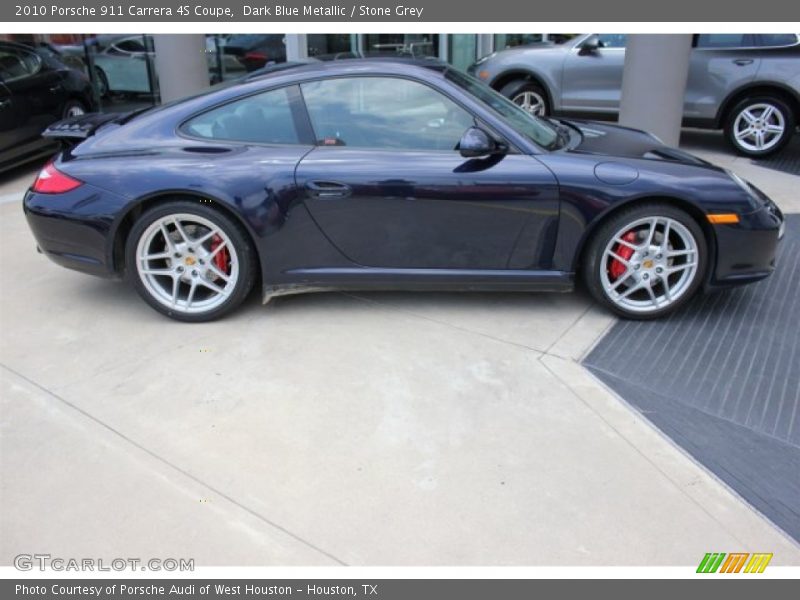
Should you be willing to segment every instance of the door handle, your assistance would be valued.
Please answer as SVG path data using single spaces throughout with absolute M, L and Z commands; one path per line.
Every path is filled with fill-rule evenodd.
M 739 66 L 744 66 L 752 64 L 754 62 L 753 59 L 736 59 L 732 61 L 735 62 L 733 63 Z
M 341 198 L 350 196 L 352 192 L 350 186 L 341 183 L 329 181 L 310 181 L 305 184 L 306 192 L 310 197 L 321 198 Z
M 48 89 L 51 93 L 55 93 L 60 91 L 62 88 L 60 84 L 56 84 L 58 85 L 52 86 Z
M 4 109 L 10 106 L 11 104 L 11 100 L 9 99 L 2 99 L 4 100 L 0 100 L 0 110 Z

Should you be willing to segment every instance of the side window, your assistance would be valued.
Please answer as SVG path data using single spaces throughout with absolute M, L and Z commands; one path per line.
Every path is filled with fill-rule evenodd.
M 0 76 L 4 81 L 9 82 L 36 74 L 41 69 L 41 58 L 34 53 L 14 48 L 4 48 L 0 50 Z
M 201 114 L 185 122 L 181 129 L 185 133 L 193 136 L 216 140 L 236 141 L 248 143 L 281 144 L 301 144 L 294 122 L 287 88 L 281 88 L 234 101 Z
M 753 34 L 698 34 L 696 46 L 699 48 L 737 48 L 752 47 L 754 44 Z
M 368 148 L 407 150 L 454 150 L 465 130 L 475 123 L 470 114 L 441 93 L 421 83 L 399 78 L 385 77 L 354 77 L 333 79 L 304 83 L 301 87 L 318 144 Z
M 794 45 L 798 42 L 797 34 L 759 34 L 759 45 L 769 47 L 782 47 Z
M 624 48 L 626 44 L 626 34 L 599 34 L 598 37 L 599 46 L 602 48 Z

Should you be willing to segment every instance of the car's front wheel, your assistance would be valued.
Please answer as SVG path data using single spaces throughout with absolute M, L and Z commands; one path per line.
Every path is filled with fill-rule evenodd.
M 660 317 L 672 312 L 688 301 L 702 284 L 707 262 L 707 246 L 704 235 L 698 224 L 689 214 L 668 204 L 648 203 L 620 211 L 600 226 L 589 241 L 583 264 L 584 279 L 592 295 L 602 304 L 623 317 L 635 319 L 647 319 Z
M 728 140 L 739 153 L 749 156 L 758 157 L 765 156 L 778 151 L 788 143 L 796 127 L 794 115 L 790 107 L 781 98 L 769 96 L 745 98 L 731 110 L 726 121 L 725 130 Z
M 256 278 L 257 263 L 254 251 L 246 233 L 240 225 L 221 212 L 198 202 L 186 201 L 172 201 L 145 212 L 133 225 L 126 242 L 126 261 L 127 275 L 139 294 L 156 310 L 177 320 L 196 322 L 216 319 L 236 308 L 247 296 Z

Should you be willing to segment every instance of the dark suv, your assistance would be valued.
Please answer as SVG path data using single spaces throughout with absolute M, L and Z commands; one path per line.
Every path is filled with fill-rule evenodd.
M 96 109 L 90 82 L 86 75 L 65 65 L 56 51 L 47 46 L 32 46 L 2 41 L 0 45 L 0 171 L 55 151 L 57 144 L 51 139 L 41 137 L 42 131 L 54 122 L 67 117 L 78 116 Z

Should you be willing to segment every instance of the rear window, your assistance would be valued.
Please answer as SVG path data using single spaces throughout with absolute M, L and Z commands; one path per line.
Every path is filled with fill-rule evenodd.
M 0 78 L 4 81 L 9 82 L 36 74 L 41 69 L 41 58 L 34 53 L 29 51 L 16 48 L 9 48 L 5 47 L 0 49 Z
M 192 118 L 183 124 L 180 130 L 189 135 L 214 140 L 235 141 L 247 143 L 278 144 L 301 144 L 294 121 L 287 88 L 280 88 L 233 101 Z

